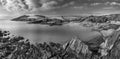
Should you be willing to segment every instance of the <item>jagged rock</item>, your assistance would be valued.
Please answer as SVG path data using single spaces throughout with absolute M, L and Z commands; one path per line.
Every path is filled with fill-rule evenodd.
M 102 30 L 101 32 L 104 37 L 107 37 L 112 35 L 113 34 L 115 30 L 113 29 L 109 29 L 107 30 Z
M 120 52 L 119 48 L 118 47 L 118 43 L 119 45 L 120 41 L 118 37 L 119 37 L 120 33 L 119 31 L 117 31 L 113 33 L 111 38 L 111 35 L 109 39 L 108 37 L 104 42 L 104 40 L 100 40 L 103 38 L 99 38 L 97 41 L 95 37 L 94 39 L 96 40 L 89 41 L 86 43 L 82 41 L 79 39 L 75 38 L 72 40 L 68 42 L 64 45 L 63 44 L 63 48 L 67 51 L 73 51 L 77 54 L 79 55 L 77 56 L 81 56 L 80 53 L 83 55 L 87 55 L 88 53 L 89 56 L 93 56 L 90 58 L 95 59 L 93 58 L 97 59 L 100 58 L 107 59 L 105 58 L 109 59 L 109 57 L 113 58 L 112 56 L 114 56 L 114 58 L 119 58 L 118 59 L 120 58 L 115 56 L 119 56 L 120 54 L 120 53 L 117 52 Z M 116 52 L 113 52 L 114 51 Z
M 68 41 L 64 46 L 63 44 L 63 48 L 67 51 L 71 50 L 77 53 L 77 54 L 81 54 L 80 53 L 87 55 L 85 54 L 91 54 L 91 51 L 89 51 L 88 46 L 85 44 L 80 40 L 75 38 L 76 39 L 72 39 L 69 43 Z
M 104 42 L 100 45 L 102 49 L 100 49 L 101 55 L 102 56 L 106 56 L 110 54 L 113 54 L 112 52 L 109 53 L 108 51 L 112 50 L 110 51 L 114 51 L 115 48 L 116 52 L 118 50 L 119 52 L 119 49 L 117 49 L 117 45 L 120 43 L 119 34 L 120 36 L 120 31 L 116 31 L 111 35 L 113 36 L 111 36 L 104 41 L 106 42 Z M 119 53 L 115 53 L 118 55 L 119 55 Z M 112 55 L 110 55 L 110 56 L 111 56 Z

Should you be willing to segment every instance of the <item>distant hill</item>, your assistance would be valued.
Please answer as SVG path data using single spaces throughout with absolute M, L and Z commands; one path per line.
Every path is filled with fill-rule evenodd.
M 120 21 L 120 14 L 112 14 L 110 15 L 106 15 L 106 18 L 107 16 L 110 20 L 119 21 Z
M 16 18 L 12 19 L 12 21 L 35 21 L 42 20 L 48 18 L 48 17 L 41 15 L 24 15 L 20 16 Z
M 43 15 L 23 15 L 19 17 L 12 19 L 12 21 L 19 21 L 28 22 L 30 24 L 43 24 L 52 26 L 55 25 L 61 25 L 71 22 L 85 22 L 83 21 L 87 22 L 98 23 L 104 23 L 112 21 L 120 21 L 120 14 L 112 14 L 108 15 L 96 16 L 93 15 L 89 16 L 64 16 L 54 17 L 56 18 L 52 17 L 48 17 Z

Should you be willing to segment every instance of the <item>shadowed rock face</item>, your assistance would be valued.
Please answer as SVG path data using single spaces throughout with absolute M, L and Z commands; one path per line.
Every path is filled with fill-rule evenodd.
M 83 41 L 82 41 L 79 39 L 74 39 L 69 42 L 67 42 L 64 46 L 63 44 L 64 49 L 66 49 L 68 51 L 75 51 L 73 52 L 79 55 L 81 54 L 86 55 L 86 56 L 85 59 L 88 59 L 86 58 L 90 59 L 90 56 L 89 58 L 87 55 L 91 56 L 91 58 L 91 59 L 95 59 L 93 58 L 97 59 L 102 58 L 103 59 L 107 59 L 112 58 L 110 59 L 114 58 L 119 59 L 120 57 L 120 52 L 119 54 L 120 51 L 118 47 L 117 47 L 120 41 L 119 38 L 120 32 L 119 34 L 120 31 L 117 31 L 113 33 L 112 36 L 113 37 L 109 37 L 104 40 L 103 40 L 102 36 L 100 39 L 99 37 L 95 38 L 94 39 L 87 42 L 87 43 Z
M 22 37 L 18 36 L 9 36 L 10 33 L 7 31 L 0 31 L 0 59 L 100 59 L 98 58 L 105 59 L 116 59 L 114 58 L 119 59 L 120 57 L 120 52 L 119 54 L 120 50 L 119 47 L 120 41 L 119 39 L 120 31 L 118 31 L 114 32 L 114 33 L 111 38 L 109 38 L 105 40 L 100 36 L 101 37 L 96 37 L 92 40 L 86 42 L 82 41 L 78 38 L 76 37 L 72 39 L 72 40 L 65 43 L 66 44 L 52 43 L 54 42 L 46 43 L 40 43 L 32 44 L 27 40 Z
M 79 55 L 81 55 L 81 54 L 86 56 L 85 58 L 90 58 L 91 55 L 92 58 L 93 55 L 97 55 L 100 56 L 100 51 L 99 53 L 100 45 L 103 41 L 105 40 L 102 40 L 99 38 L 100 39 L 98 43 L 96 39 L 96 42 L 95 40 L 87 42 L 88 43 L 85 43 L 79 39 L 74 39 L 64 45 L 63 46 L 65 50 L 66 48 L 66 51 L 70 51 L 68 50 L 75 51 L 73 52 Z M 101 40 L 102 42 L 100 42 Z M 88 55 L 89 55 L 88 57 L 87 54 Z

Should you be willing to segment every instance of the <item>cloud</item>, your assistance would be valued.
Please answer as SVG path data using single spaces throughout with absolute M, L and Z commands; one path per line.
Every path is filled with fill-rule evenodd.
M 101 9 L 107 10 L 114 9 L 116 9 L 114 7 L 105 7 Z
M 23 11 L 27 10 L 31 10 L 32 8 L 31 3 L 30 3 L 26 0 L 1 0 L 1 2 L 3 6 L 3 8 L 4 6 L 6 10 L 7 9 L 9 11 L 22 11 L 25 10 Z
M 107 2 L 104 4 L 109 5 L 113 5 L 111 6 L 116 5 L 120 6 L 120 3 L 118 2 Z
M 50 10 L 53 9 L 51 10 L 55 9 L 64 8 L 69 6 L 73 6 L 75 3 L 75 1 L 69 0 L 64 1 L 66 0 L 48 0 L 46 1 L 42 1 L 45 2 L 41 4 L 43 4 L 41 8 L 39 9 L 46 10 Z
M 75 2 L 74 0 L 39 0 L 42 5 L 41 7 L 36 8 L 37 10 L 48 11 L 49 10 L 60 9 L 71 6 L 74 6 Z
M 120 3 L 118 2 L 105 2 L 103 3 L 92 3 L 89 5 L 94 6 L 103 5 L 114 6 L 120 6 Z
M 67 1 L 63 0 L 1 0 L 2 5 L 6 10 L 11 11 L 32 11 L 36 9 L 45 10 L 49 10 L 59 8 L 66 7 L 70 5 L 73 5 L 74 3 L 74 1 L 70 0 L 65 0 Z
M 61 7 L 65 7 L 72 6 L 76 3 L 73 1 L 70 2 L 62 5 Z
M 101 3 L 93 3 L 89 5 L 94 6 L 95 6 L 103 4 Z
M 43 10 L 47 10 L 56 8 L 53 6 L 57 4 L 57 2 L 55 1 L 49 1 L 51 2 L 47 2 L 43 3 L 40 9 Z
M 94 10 L 103 9 L 104 6 L 104 10 L 113 9 L 114 9 L 116 5 L 117 7 L 120 6 L 120 0 L 1 0 L 2 5 L 6 10 L 16 12 L 14 11 L 21 12 L 26 12 L 30 13 L 28 12 L 32 13 L 33 11 L 33 14 L 36 10 L 36 13 L 47 13 L 45 14 L 49 13 L 56 12 L 60 13 L 58 12 L 62 13 L 63 12 L 64 14 L 67 13 L 68 10 L 68 14 L 78 13 L 79 11 L 79 13 L 84 12 L 84 11 L 88 13 L 90 10 Z

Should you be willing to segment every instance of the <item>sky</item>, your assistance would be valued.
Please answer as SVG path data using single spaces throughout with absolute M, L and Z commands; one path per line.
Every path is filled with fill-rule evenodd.
M 120 0 L 1 0 L 0 3 L 0 17 L 7 16 L 13 16 L 27 14 L 36 14 L 47 15 L 68 16 L 74 16 L 89 15 L 100 15 L 113 14 L 120 13 Z

